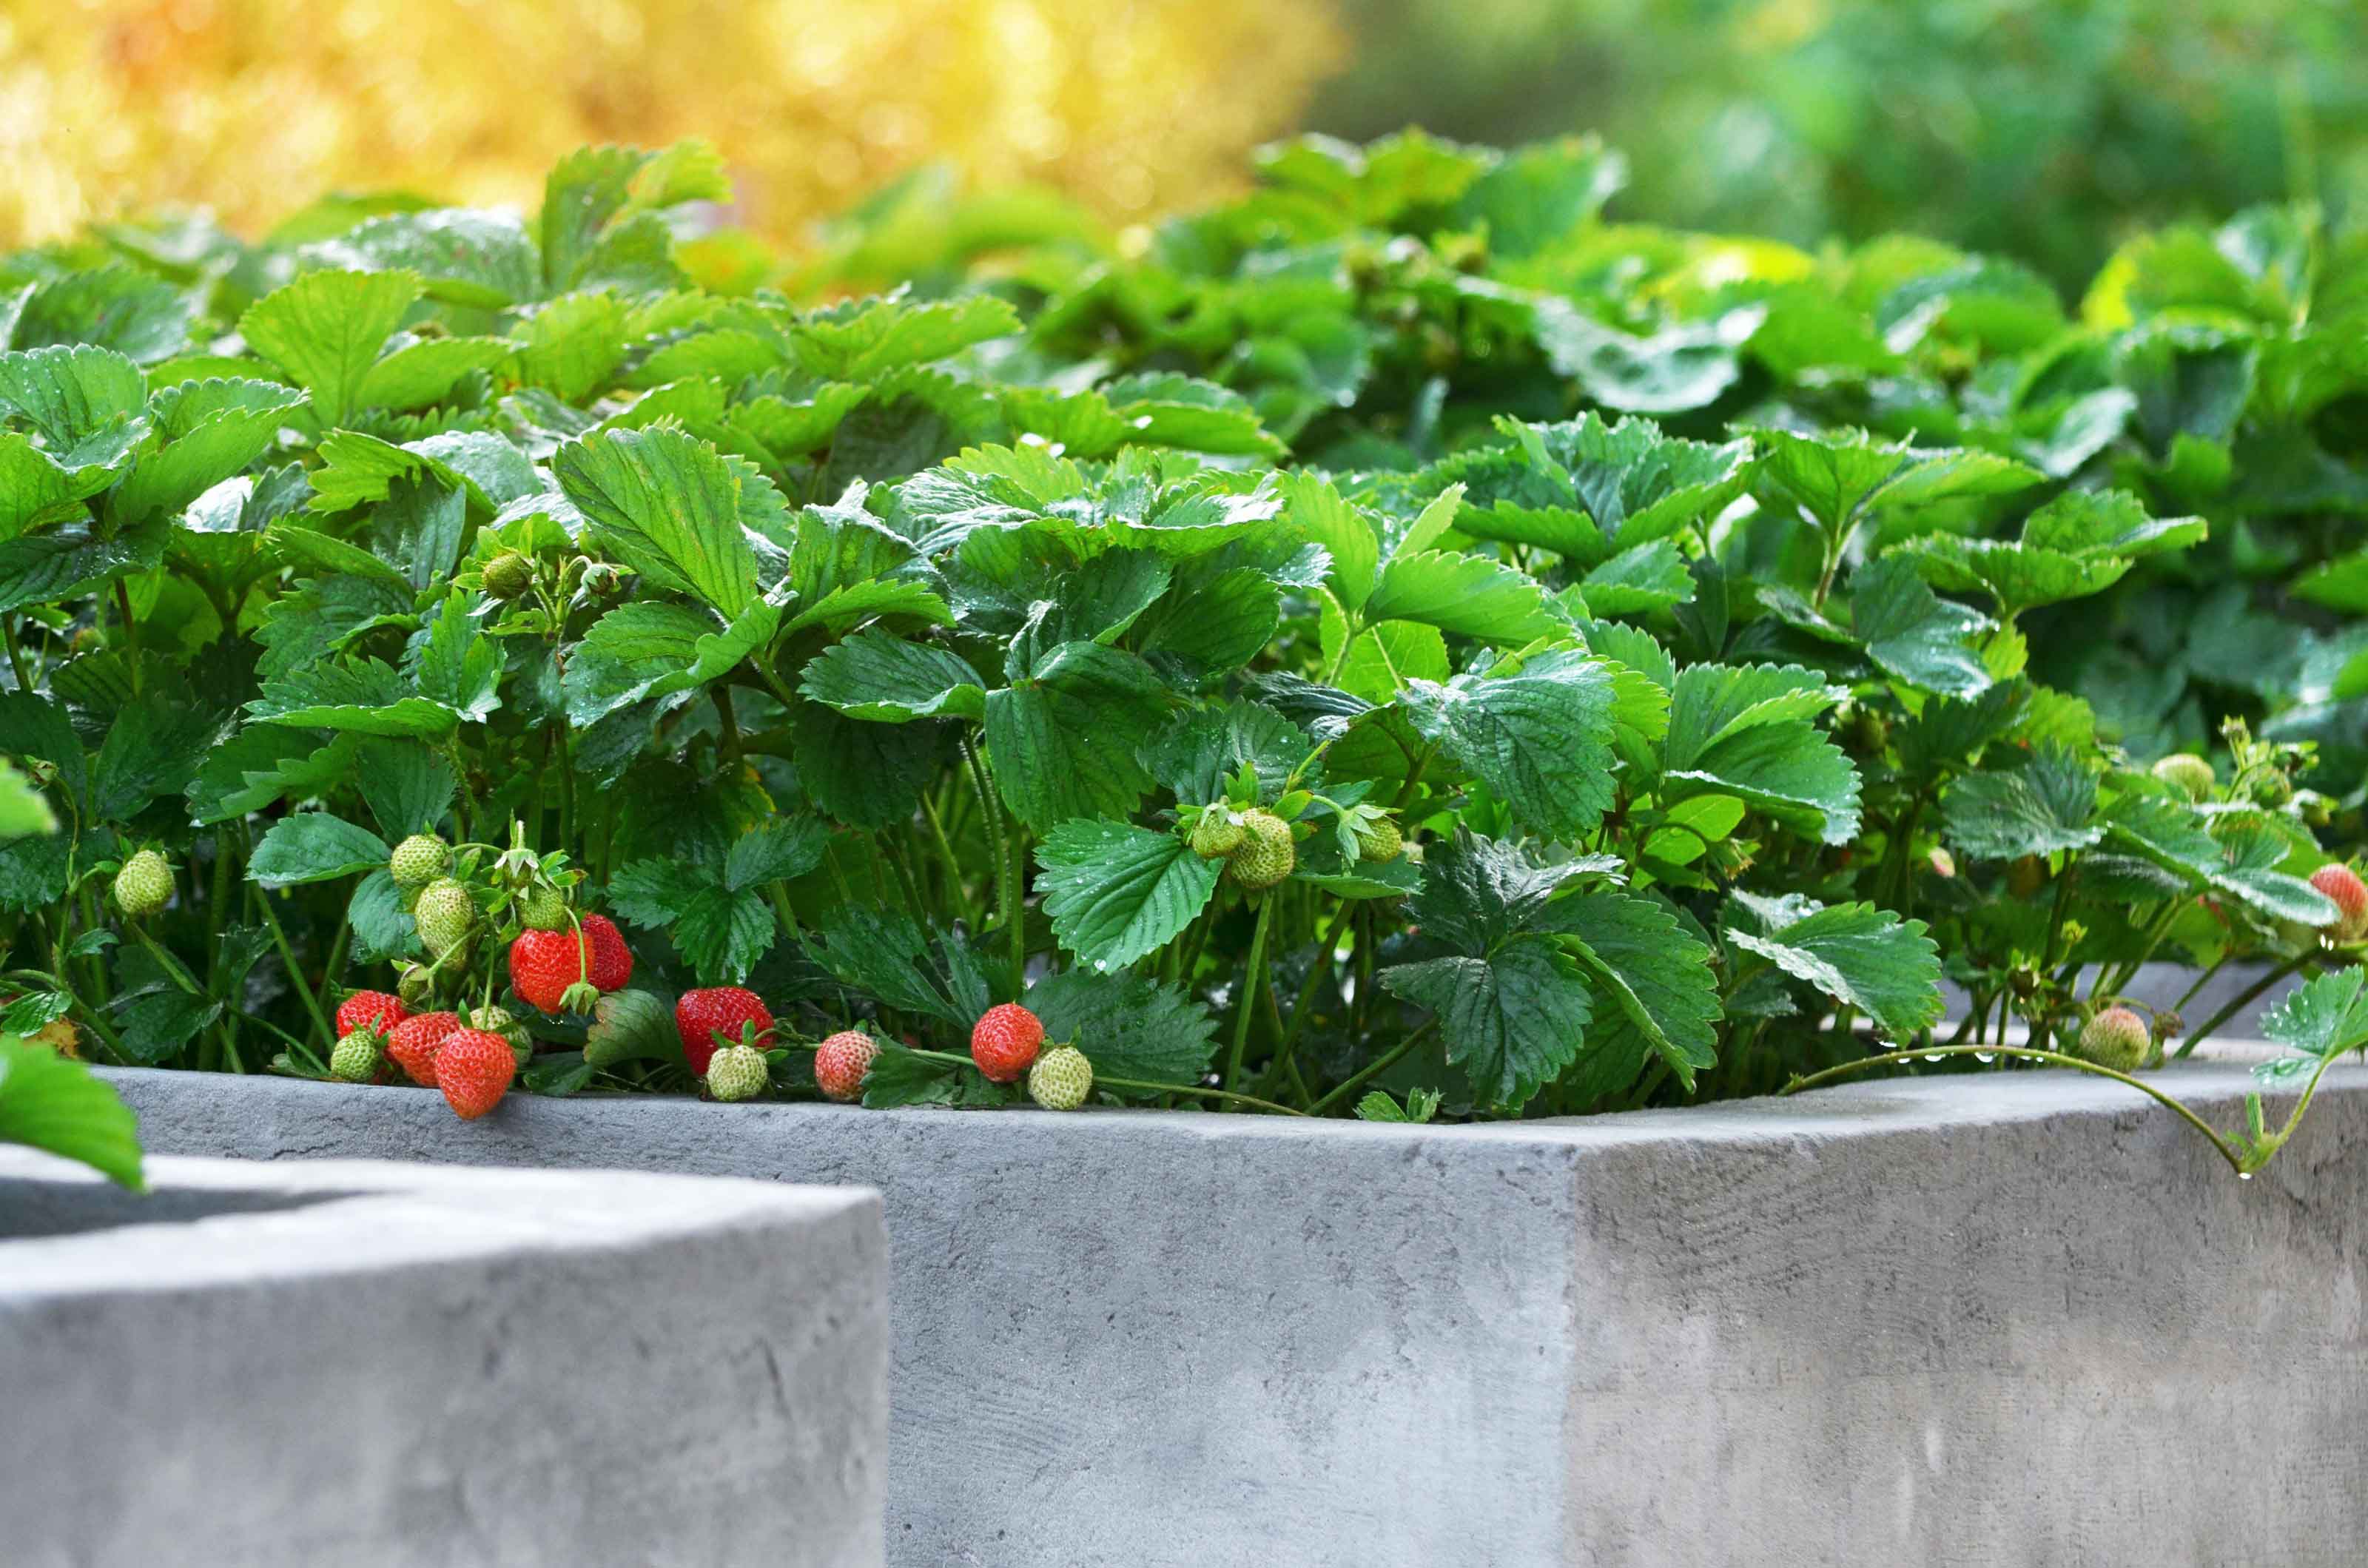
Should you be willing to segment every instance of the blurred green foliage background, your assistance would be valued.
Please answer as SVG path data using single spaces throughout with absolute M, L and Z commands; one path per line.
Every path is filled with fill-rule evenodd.
M 1352 37 L 1343 69 L 1318 88 L 1308 127 L 1360 140 L 1414 122 L 1442 135 L 1502 144 L 1577 130 L 1595 131 L 1630 156 L 1634 176 L 1614 211 L 1630 219 L 1771 234 L 1801 243 L 1905 229 L 2019 257 L 2073 289 L 2131 232 L 2173 221 L 2219 217 L 2257 202 L 2316 198 L 2336 212 L 2368 199 L 2368 4 L 2336 0 L 1338 0 Z

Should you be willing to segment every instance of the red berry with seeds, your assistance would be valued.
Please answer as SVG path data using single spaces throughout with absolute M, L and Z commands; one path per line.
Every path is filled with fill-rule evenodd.
M 439 1011 L 412 1016 L 395 1026 L 388 1038 L 387 1053 L 417 1085 L 432 1087 L 438 1085 L 436 1066 L 438 1051 L 450 1037 L 461 1028 L 461 1021 L 454 1012 Z
M 590 944 L 590 982 L 596 990 L 605 994 L 623 989 L 630 983 L 633 970 L 633 958 L 618 926 L 607 916 L 588 914 L 581 918 L 582 928 Z
M 762 1050 L 770 1046 L 774 1019 L 761 999 L 746 988 L 726 986 L 700 989 L 685 993 L 676 1006 L 676 1023 L 687 1062 L 694 1074 L 704 1077 L 715 1050 L 723 1045 L 752 1044 Z
M 814 1070 L 818 1085 L 826 1097 L 838 1103 L 855 1103 L 860 1099 L 866 1074 L 878 1053 L 878 1045 L 871 1036 L 859 1030 L 846 1030 L 833 1034 L 822 1041 L 815 1053 Z
M 387 1034 L 411 1016 L 409 1010 L 395 995 L 373 991 L 356 992 L 340 1005 L 336 1015 L 336 1034 L 342 1039 L 367 1026 L 381 1034 Z
M 1016 1004 L 1001 1004 L 990 1008 L 975 1024 L 971 1046 L 973 1058 L 980 1072 L 991 1081 L 1005 1084 L 1017 1082 L 1035 1061 L 1044 1038 L 1044 1028 L 1034 1013 Z
M 2315 871 L 2308 880 L 2313 887 L 2339 907 L 2340 919 L 2324 928 L 2338 940 L 2350 942 L 2368 934 L 2368 887 L 2351 868 L 2332 863 Z
M 446 1039 L 436 1055 L 435 1065 L 438 1085 L 455 1112 L 463 1119 L 473 1119 L 492 1111 L 508 1091 L 516 1073 L 516 1058 L 509 1041 L 500 1035 L 478 1029 L 460 1028 Z
M 590 943 L 571 930 L 528 929 L 521 931 L 509 947 L 508 964 L 512 989 L 525 1001 L 546 1013 L 589 1010 L 592 999 L 583 994 L 570 999 L 568 993 L 584 982 L 589 969 Z M 575 1001 L 583 1003 L 580 1008 L 567 1005 Z

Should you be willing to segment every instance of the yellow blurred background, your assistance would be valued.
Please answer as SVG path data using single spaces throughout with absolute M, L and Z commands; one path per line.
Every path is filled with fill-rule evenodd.
M 462 203 L 534 207 L 544 170 L 572 147 L 602 141 L 656 145 L 696 134 L 718 143 L 733 168 L 746 225 L 787 238 L 923 160 L 942 160 L 980 184 L 1041 180 L 1119 220 L 1202 199 L 1242 180 L 1246 148 L 1293 127 L 1315 81 L 1335 63 L 1341 44 L 1331 8 L 1314 0 L 0 0 L 0 246 L 60 237 L 87 223 L 166 204 L 209 206 L 232 227 L 253 233 L 325 190 L 412 189 Z

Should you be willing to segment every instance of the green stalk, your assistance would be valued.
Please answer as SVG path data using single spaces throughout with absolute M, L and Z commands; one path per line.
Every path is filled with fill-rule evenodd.
M 1010 993 L 1015 999 L 1024 994 L 1026 949 L 1019 892 L 1013 875 L 1003 816 L 974 739 L 965 733 L 960 745 L 970 772 L 994 860 L 998 914 L 1009 949 Z
M 957 915 L 969 927 L 975 928 L 976 915 L 962 874 L 962 868 L 935 804 L 926 791 L 921 795 L 921 809 L 930 830 L 934 846 L 942 865 L 949 902 L 955 905 Z
M 1231 1091 L 1239 1082 L 1249 1026 L 1255 1008 L 1258 987 L 1264 970 L 1264 955 L 1276 901 L 1270 894 L 1261 900 L 1244 973 L 1243 987 L 1223 1083 Z
M 301 968 L 267 891 L 259 901 L 264 918 L 272 936 L 291 985 L 297 992 L 307 1012 L 324 1040 L 335 1042 L 335 1029 Z
M 2222 1008 L 2187 1038 L 2174 1054 L 2174 1060 L 2189 1057 L 2202 1041 L 2276 983 L 2293 974 L 2307 961 L 2309 955 L 2297 955 L 2266 974 Z
M 1435 1028 L 1437 1021 L 1435 1014 L 1410 1032 L 1390 1051 L 1350 1076 L 1311 1107 L 1308 1115 L 1320 1117 L 1360 1087 L 1393 1066 L 1406 1056 Z
M 19 690 L 30 693 L 34 688 L 17 634 L 17 617 L 11 613 L 0 618 L 0 641 L 5 641 L 6 656 Z
M 2002 1056 L 2035 1061 L 2103 1076 L 2140 1091 L 2180 1116 L 2205 1138 L 2238 1175 L 2248 1174 L 2241 1153 L 2234 1144 L 2181 1101 L 2132 1075 L 2075 1057 L 2049 1051 L 2000 1045 L 1929 1047 L 1867 1057 L 1790 1079 L 1778 1094 L 1785 1096 L 1876 1067 L 1937 1056 L 1966 1055 Z
M 1096 1074 L 1097 1085 L 1144 1093 L 1205 1096 L 1291 1116 L 1303 1116 L 1307 1114 L 1287 1106 L 1220 1088 L 1120 1078 L 1106 1078 Z M 970 1056 L 920 1048 L 905 1048 L 915 1056 L 975 1070 L 976 1064 Z M 817 1044 L 805 1042 L 790 1042 L 802 1049 L 814 1050 Z

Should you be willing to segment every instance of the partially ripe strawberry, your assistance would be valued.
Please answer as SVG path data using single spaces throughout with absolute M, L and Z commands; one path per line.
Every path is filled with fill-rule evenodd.
M 1007 1003 L 991 1007 L 975 1024 L 971 1045 L 973 1058 L 980 1072 L 991 1081 L 1007 1085 L 1018 1081 L 1034 1062 L 1046 1034 L 1042 1024 L 1033 1013 L 1018 1004 Z
M 715 1051 L 722 1045 L 751 1044 L 763 1051 L 772 1044 L 773 1017 L 761 999 L 746 988 L 726 986 L 700 989 L 685 993 L 676 1006 L 676 1023 L 687 1062 L 695 1075 L 704 1077 Z
M 630 982 L 633 971 L 633 957 L 618 927 L 608 916 L 589 914 L 581 918 L 581 926 L 591 946 L 590 981 L 595 989 L 603 994 L 622 990 Z
M 2349 943 L 2368 936 L 2368 885 L 2349 867 L 2332 863 L 2315 871 L 2308 880 L 2313 887 L 2338 906 L 2340 917 L 2325 930 L 2337 940 Z
M 342 1039 L 367 1026 L 383 1034 L 390 1031 L 410 1016 L 409 1010 L 396 996 L 374 991 L 354 993 L 339 1006 L 336 1015 L 336 1033 Z
M 439 1011 L 416 1015 L 397 1024 L 389 1036 L 387 1052 L 414 1082 L 422 1086 L 437 1087 L 436 1055 L 449 1038 L 463 1027 L 455 1012 Z
M 2135 1072 L 2145 1063 L 2152 1042 L 2146 1021 L 2129 1007 L 2116 1006 L 2100 1010 L 2083 1028 L 2075 1051 L 2081 1059 L 2124 1073 Z
M 872 1037 L 860 1030 L 843 1030 L 827 1037 L 816 1050 L 813 1069 L 818 1085 L 826 1097 L 839 1103 L 855 1103 L 861 1098 L 865 1075 L 878 1053 L 878 1045 Z
M 503 1099 L 514 1078 L 518 1063 L 509 1042 L 501 1036 L 478 1029 L 461 1028 L 445 1040 L 436 1057 L 437 1084 L 453 1110 L 463 1119 L 474 1119 L 491 1111 Z
M 569 929 L 552 930 L 529 928 L 520 932 L 507 951 L 511 986 L 521 998 L 545 1013 L 589 1012 L 598 995 L 588 982 L 591 942 Z

